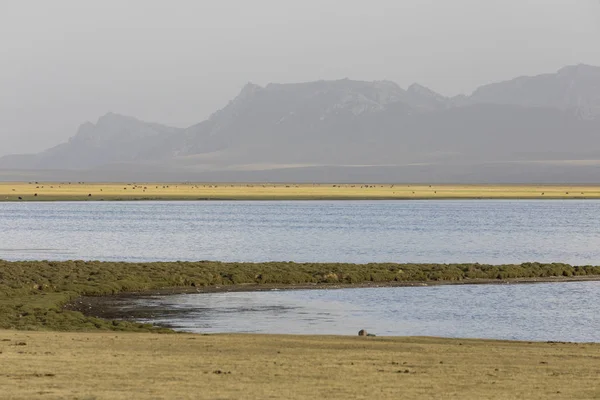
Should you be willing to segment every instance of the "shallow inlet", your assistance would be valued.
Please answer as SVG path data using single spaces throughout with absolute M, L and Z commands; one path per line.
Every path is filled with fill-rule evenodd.
M 145 315 L 141 320 L 169 326 L 178 330 L 202 333 L 232 333 L 329 334 L 356 335 L 360 328 L 384 336 L 426 336 L 543 341 L 600 342 L 600 314 L 596 312 L 600 297 L 600 282 L 568 282 L 563 283 L 512 285 L 473 285 L 315 290 L 293 290 L 287 291 L 212 293 L 159 296 L 132 299 L 121 309 L 130 311 L 131 315 Z

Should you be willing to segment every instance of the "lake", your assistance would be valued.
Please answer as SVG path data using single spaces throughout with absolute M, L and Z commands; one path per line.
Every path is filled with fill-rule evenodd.
M 356 335 L 359 329 L 386 336 L 434 336 L 464 338 L 482 338 L 516 340 L 600 342 L 600 314 L 596 311 L 600 300 L 600 282 L 569 282 L 565 283 L 505 285 L 463 285 L 416 287 L 371 288 L 250 292 L 212 293 L 148 297 L 132 301 L 128 306 L 150 312 L 154 317 L 143 321 L 163 324 L 179 330 L 201 333 L 232 332 L 241 333 L 320 334 Z
M 41 259 L 52 260 L 82 259 L 86 260 L 149 261 L 201 260 L 242 261 L 351 262 L 356 263 L 379 262 L 481 263 L 564 262 L 574 264 L 600 264 L 600 200 L 436 200 L 432 201 L 304 201 L 106 202 L 40 202 L 0 203 L 0 259 L 13 260 Z

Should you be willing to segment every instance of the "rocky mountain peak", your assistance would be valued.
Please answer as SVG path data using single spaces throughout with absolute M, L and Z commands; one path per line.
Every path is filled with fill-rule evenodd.
M 413 94 L 423 95 L 435 97 L 442 97 L 442 96 L 430 89 L 422 85 L 417 83 L 413 83 L 408 87 L 407 92 Z
M 122 125 L 127 124 L 140 123 L 140 121 L 133 117 L 119 114 L 113 112 L 109 112 L 99 118 L 96 124 L 98 126 L 107 126 Z
M 564 67 L 555 73 L 550 73 L 533 76 L 523 76 L 507 81 L 481 86 L 468 99 L 469 104 L 485 103 L 517 105 L 525 107 L 535 107 L 554 108 L 573 111 L 581 117 L 587 119 L 600 117 L 600 68 L 582 64 Z
M 421 109 L 436 109 L 448 107 L 451 103 L 448 98 L 424 86 L 417 83 L 414 83 L 407 88 L 408 99 L 408 103 Z
M 600 77 L 600 67 L 593 66 L 585 64 L 576 64 L 578 65 L 567 66 L 560 69 L 557 73 L 558 76 L 578 77 L 584 78 L 591 77 Z
M 254 84 L 250 82 L 249 81 L 242 89 L 236 98 L 242 100 L 251 97 L 263 89 L 260 85 Z
M 351 80 L 346 78 L 338 80 L 305 82 L 295 83 L 270 83 L 263 87 L 250 83 L 244 86 L 239 95 L 224 108 L 215 113 L 209 119 L 214 123 L 212 135 L 227 126 L 232 119 L 250 113 L 256 118 L 262 114 L 269 114 L 269 118 L 273 118 L 277 121 L 282 121 L 292 115 L 310 111 L 315 119 L 322 120 L 330 115 L 348 112 L 358 115 L 368 112 L 375 112 L 383 110 L 390 104 L 406 100 L 406 92 L 395 83 L 390 81 L 377 81 L 371 82 Z

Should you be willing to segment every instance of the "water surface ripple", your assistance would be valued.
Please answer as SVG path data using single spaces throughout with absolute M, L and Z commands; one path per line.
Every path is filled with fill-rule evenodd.
M 600 264 L 600 201 L 586 200 L 476 200 L 437 200 L 433 201 L 301 201 L 125 202 L 0 203 L 0 259 L 16 260 L 33 259 L 63 260 L 68 259 L 88 259 L 126 261 L 162 261 L 185 260 L 335 262 L 418 262 L 449 263 L 453 262 L 516 263 L 527 261 L 564 262 L 575 264 Z

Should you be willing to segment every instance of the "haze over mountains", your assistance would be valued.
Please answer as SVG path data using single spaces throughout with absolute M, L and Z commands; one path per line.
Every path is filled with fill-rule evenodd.
M 357 182 L 362 181 L 459 183 L 463 182 L 584 183 L 600 182 L 600 67 L 577 65 L 566 67 L 555 73 L 515 79 L 482 86 L 469 96 L 446 97 L 416 83 L 405 89 L 390 81 L 362 82 L 348 79 L 291 84 L 246 85 L 235 99 L 204 121 L 185 129 L 174 128 L 112 113 L 103 116 L 94 124 L 86 121 L 69 141 L 38 154 L 0 157 L 0 179 L 97 180 L 291 181 L 326 182 Z

